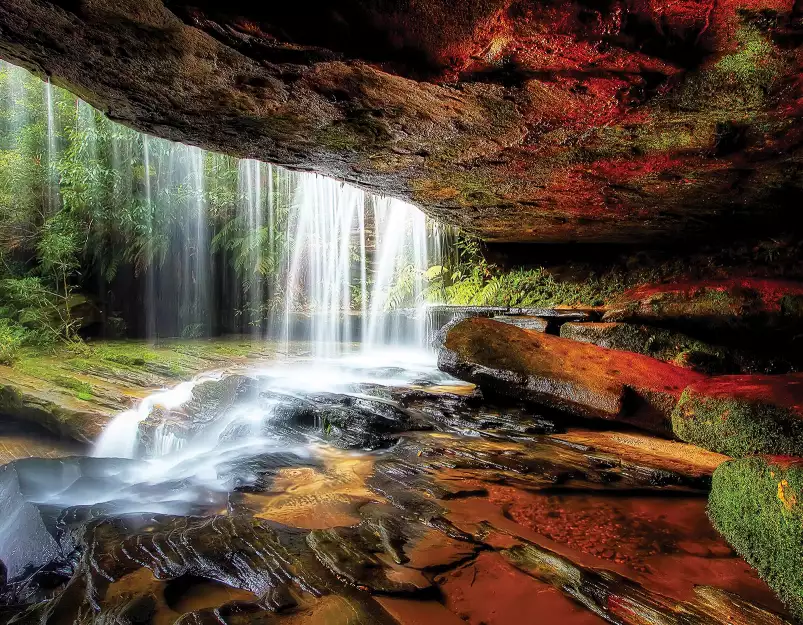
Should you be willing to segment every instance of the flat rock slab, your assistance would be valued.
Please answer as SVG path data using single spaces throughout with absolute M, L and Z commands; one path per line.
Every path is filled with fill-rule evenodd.
M 714 474 L 708 509 L 712 522 L 739 554 L 745 558 L 777 593 L 798 619 L 803 619 L 803 505 L 803 459 L 783 457 L 754 457 L 729 462 L 720 466 Z
M 741 456 L 759 453 L 791 455 L 803 455 L 803 373 L 774 376 L 759 375 L 725 376 L 699 381 L 689 386 L 684 392 L 672 415 L 673 432 L 682 440 L 733 456 Z
M 548 438 L 606 453 L 615 455 L 624 462 L 637 463 L 644 466 L 685 476 L 692 479 L 710 477 L 718 466 L 730 459 L 728 456 L 703 449 L 697 446 L 635 432 L 600 431 L 593 430 L 572 429 L 567 432 L 549 435 Z
M 540 332 L 547 332 L 549 325 L 549 320 L 545 318 L 541 317 L 526 315 L 504 315 L 500 316 L 495 316 L 493 320 L 512 325 L 528 330 Z
M 29 426 L 2 419 L 0 423 L 0 466 L 16 460 L 30 457 L 47 458 L 60 458 L 85 453 L 87 447 L 71 441 L 65 441 L 54 436 L 50 432 L 33 430 Z
M 572 322 L 563 324 L 560 328 L 560 337 L 594 344 L 606 348 L 624 350 L 645 355 L 686 368 L 710 374 L 727 374 L 755 372 L 760 364 L 731 348 L 709 344 L 679 332 L 642 324 L 633 324 L 621 322 L 595 322 L 585 323 Z
M 479 385 L 483 390 L 541 404 L 583 417 L 615 420 L 664 434 L 671 434 L 669 418 L 685 387 L 705 379 L 703 375 L 638 354 L 612 350 L 523 329 L 488 319 L 474 318 L 460 321 L 444 329 L 441 334 L 442 345 L 438 360 L 441 369 L 457 377 Z
M 273 354 L 271 344 L 220 339 L 167 342 L 157 346 L 135 341 L 114 341 L 89 344 L 81 351 L 60 350 L 55 353 L 23 358 L 12 366 L 0 366 L 0 414 L 47 429 L 55 435 L 83 443 L 93 442 L 115 415 L 137 403 L 140 399 L 161 388 L 170 387 L 203 371 L 226 368 Z

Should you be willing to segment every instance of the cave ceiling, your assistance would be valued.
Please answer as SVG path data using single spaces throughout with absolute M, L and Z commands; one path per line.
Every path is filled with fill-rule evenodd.
M 801 204 L 803 3 L 784 0 L 574 0 L 531 2 L 512 0 L 355 0 L 274 2 L 149 0 L 2 0 L 0 7 L 0 57 L 47 76 L 105 112 L 112 119 L 151 134 L 239 156 L 257 158 L 301 170 L 319 172 L 415 203 L 429 214 L 492 241 L 628 243 L 680 242 L 793 222 Z

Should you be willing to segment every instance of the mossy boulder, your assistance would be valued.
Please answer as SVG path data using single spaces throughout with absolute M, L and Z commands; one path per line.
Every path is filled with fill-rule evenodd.
M 803 619 L 803 514 L 803 459 L 783 457 L 753 457 L 723 463 L 714 473 L 709 501 L 708 512 L 713 524 L 732 546 L 762 577 L 798 619 Z
M 603 347 L 639 353 L 697 371 L 715 374 L 751 372 L 757 365 L 749 358 L 727 347 L 712 345 L 679 332 L 647 325 L 613 322 L 609 323 L 566 323 L 560 327 L 560 337 L 594 344 Z
M 738 457 L 754 454 L 803 455 L 803 374 L 791 374 L 780 376 L 723 376 L 696 383 L 685 389 L 672 415 L 672 431 L 680 439 L 714 451 Z
M 724 280 L 694 281 L 659 284 L 647 284 L 624 293 L 609 303 L 601 321 L 649 325 L 679 331 L 701 340 L 755 352 L 768 361 L 760 368 L 775 372 L 787 372 L 791 368 L 803 367 L 800 345 L 800 328 L 803 321 L 803 283 L 792 281 L 750 278 L 733 278 Z

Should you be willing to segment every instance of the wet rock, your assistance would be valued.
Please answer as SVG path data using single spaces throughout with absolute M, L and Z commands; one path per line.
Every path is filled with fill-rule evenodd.
M 734 625 L 791 625 L 791 621 L 772 611 L 750 603 L 737 596 L 719 589 L 703 586 L 696 587 L 694 597 L 684 603 L 652 591 L 640 584 L 611 571 L 593 569 L 581 566 L 558 554 L 536 544 L 524 541 L 518 545 L 501 552 L 515 566 L 541 581 L 554 586 L 605 620 L 626 625 L 641 625 L 645 623 L 678 624 L 687 622 L 702 625 L 720 625 L 725 622 Z
M 747 560 L 776 592 L 797 618 L 803 618 L 803 568 L 800 564 L 803 553 L 803 460 L 783 457 L 754 457 L 731 461 L 720 466 L 714 474 L 708 509 L 712 522 L 739 554 Z
M 462 394 L 438 392 L 434 393 L 423 390 L 403 390 L 394 394 L 400 405 L 423 415 L 434 428 L 443 431 L 459 431 L 498 436 L 498 437 L 539 434 L 555 432 L 559 429 L 555 422 L 547 416 L 543 416 L 523 406 L 502 403 L 496 404 L 484 401 L 480 393 Z
M 249 401 L 256 400 L 259 389 L 259 383 L 257 379 L 243 375 L 236 374 L 234 375 L 227 375 L 218 380 L 210 380 L 202 382 L 193 388 L 190 400 L 181 406 L 181 412 L 189 416 L 194 423 L 205 423 L 220 416 L 237 403 L 245 403 Z
M 216 419 L 224 418 L 234 407 L 257 401 L 259 389 L 259 381 L 254 378 L 238 374 L 230 374 L 218 379 L 206 380 L 193 387 L 188 401 L 173 410 L 156 405 L 148 417 L 139 425 L 138 444 L 139 452 L 143 455 L 159 455 L 159 440 L 172 436 L 180 440 L 186 440 L 194 434 Z
M 475 318 L 458 322 L 443 329 L 438 359 L 439 368 L 459 378 L 475 383 L 485 392 L 541 404 L 580 416 L 618 421 L 664 434 L 671 433 L 670 416 L 684 388 L 694 382 L 704 379 L 703 375 L 641 355 L 605 349 L 592 345 L 526 330 L 491 320 Z
M 631 464 L 642 467 L 642 471 L 649 468 L 685 477 L 691 482 L 707 483 L 717 467 L 728 460 L 728 456 L 705 450 L 700 447 L 636 432 L 586 430 L 573 428 L 565 432 L 548 435 L 550 440 L 562 441 L 573 448 L 593 457 L 595 453 L 609 454 L 619 459 L 623 465 Z
M 377 449 L 391 445 L 397 433 L 427 426 L 418 416 L 398 406 L 395 402 L 381 398 L 332 393 L 321 393 L 306 395 L 302 398 L 291 398 L 263 392 L 263 400 L 273 397 L 277 404 L 274 409 L 274 418 L 265 426 L 273 430 L 278 426 L 291 434 L 295 432 L 312 434 L 333 445 L 343 448 Z
M 82 443 L 93 442 L 112 418 L 112 411 L 100 409 L 90 402 L 65 396 L 57 390 L 53 392 L 40 388 L 33 388 L 0 378 L 0 415 L 10 415 L 19 420 L 28 421 L 45 428 L 57 435 L 66 437 Z
M 696 382 L 685 389 L 672 415 L 672 425 L 675 435 L 683 440 L 711 450 L 734 456 L 741 456 L 758 453 L 784 455 L 803 455 L 803 373 L 773 376 L 724 376 Z
M 0 562 L 2 563 L 3 577 L 8 581 L 18 580 L 31 575 L 37 570 L 57 559 L 61 554 L 56 541 L 48 532 L 37 508 L 26 500 L 22 493 L 19 478 L 14 464 L 0 467 Z M 8 589 L 0 588 L 0 593 L 9 594 Z M 15 594 L 12 589 L 11 596 Z
M 0 421 L 0 466 L 18 459 L 33 457 L 50 458 L 65 457 L 82 453 L 86 451 L 86 447 L 78 443 L 58 437 L 48 430 L 30 424 L 12 420 L 4 416 Z
M 656 327 L 616 322 L 607 323 L 566 323 L 560 327 L 560 337 L 593 344 L 606 348 L 633 352 L 645 355 L 686 368 L 705 373 L 716 374 L 751 372 L 761 367 L 759 363 L 731 348 L 711 345 L 678 332 Z

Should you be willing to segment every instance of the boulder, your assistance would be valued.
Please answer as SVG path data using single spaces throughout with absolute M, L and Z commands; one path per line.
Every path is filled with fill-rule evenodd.
M 760 375 L 724 376 L 696 382 L 685 389 L 672 415 L 673 432 L 681 439 L 708 449 L 734 456 L 743 456 L 756 453 L 790 455 L 803 455 L 803 373 L 773 376 Z
M 570 322 L 560 326 L 560 337 L 594 344 L 602 347 L 639 353 L 686 368 L 706 373 L 733 373 L 752 372 L 758 365 L 745 356 L 730 348 L 708 344 L 679 332 L 641 324 L 633 324 L 620 322 L 596 323 L 582 323 Z
M 664 434 L 671 433 L 669 418 L 685 387 L 706 378 L 701 374 L 638 354 L 612 350 L 524 329 L 489 319 L 473 318 L 456 322 L 443 329 L 440 336 L 439 367 L 446 372 L 476 384 L 484 391 L 540 404 L 584 417 L 614 420 Z
M 794 365 L 801 366 L 800 343 L 800 328 L 803 321 L 803 283 L 784 280 L 748 278 L 733 278 L 724 280 L 692 281 L 664 284 L 648 284 L 629 291 L 609 303 L 602 321 L 640 323 L 674 329 L 714 343 L 753 349 L 778 361 L 777 370 L 790 367 L 783 360 L 788 360 Z
M 715 527 L 776 592 L 795 616 L 803 620 L 803 494 L 803 460 L 784 457 L 753 457 L 728 462 L 720 466 L 714 473 L 708 508 L 709 515 Z
M 17 471 L 13 463 L 0 468 L 0 562 L 8 582 L 31 574 L 36 570 L 50 563 L 60 555 L 57 543 L 47 530 L 38 509 L 23 496 Z

